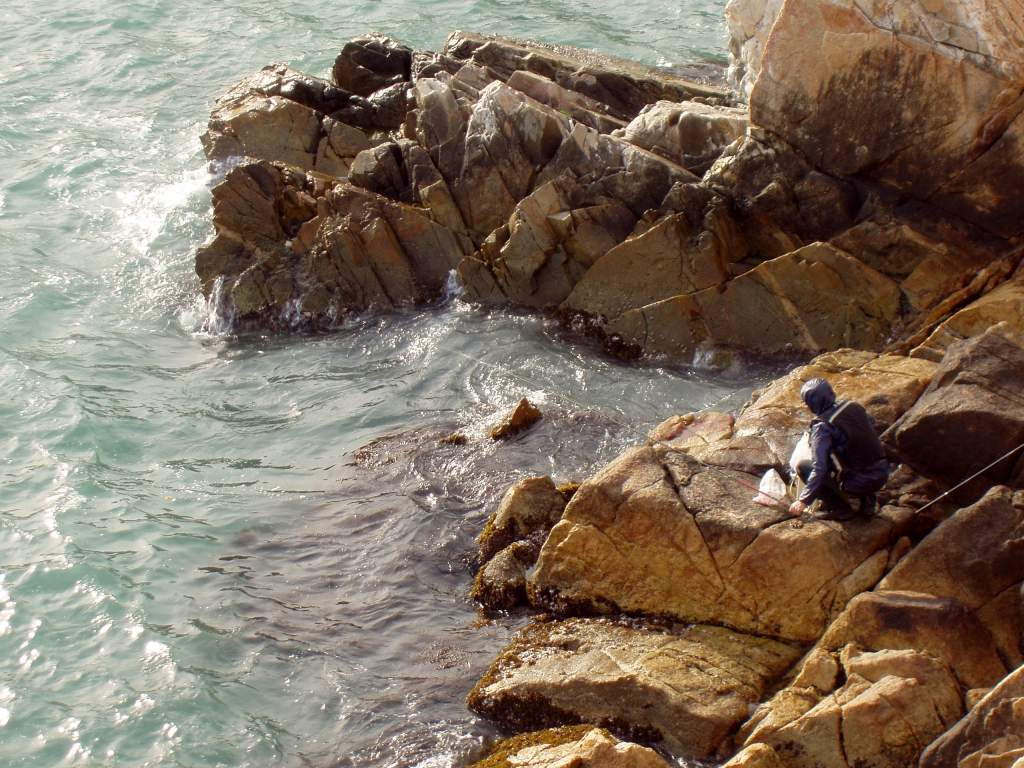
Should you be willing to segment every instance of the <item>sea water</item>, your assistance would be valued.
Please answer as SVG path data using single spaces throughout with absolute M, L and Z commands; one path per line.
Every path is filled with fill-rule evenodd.
M 332 334 L 236 337 L 210 320 L 193 271 L 194 250 L 211 237 L 209 180 L 199 140 L 212 104 L 232 83 L 272 61 L 324 76 L 343 41 L 370 28 L 435 51 L 456 27 L 578 45 L 667 67 L 724 59 L 723 0 L 442 0 L 285 3 L 278 0 L 31 1 L 5 0 L 0 13 L 0 766 L 448 766 L 465 764 L 499 731 L 465 709 L 465 695 L 526 614 L 484 617 L 468 598 L 473 541 L 506 486 L 526 474 L 549 473 L 559 482 L 582 479 L 672 412 L 737 408 L 765 373 L 741 370 L 728 375 L 611 360 L 591 346 L 565 339 L 541 317 L 508 311 L 485 313 L 452 300 L 428 311 L 355 318 Z M 498 446 L 486 438 L 487 428 L 524 394 L 540 404 L 546 419 L 525 438 Z M 439 445 L 437 438 L 455 430 L 468 434 L 467 446 Z

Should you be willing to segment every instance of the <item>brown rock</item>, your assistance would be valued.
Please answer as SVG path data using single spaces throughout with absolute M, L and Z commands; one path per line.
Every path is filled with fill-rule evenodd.
M 1024 755 L 1024 666 L 1005 678 L 958 723 L 929 746 L 920 759 L 920 768 L 973 768 L 977 766 L 1015 766 Z
M 542 418 L 541 412 L 525 398 L 522 398 L 511 413 L 498 425 L 491 432 L 491 438 L 497 440 L 504 440 L 530 428 Z
M 760 260 L 776 258 L 817 241 L 827 241 L 853 226 L 861 205 L 859 196 L 851 183 L 815 169 L 790 144 L 754 129 L 751 135 L 741 138 L 725 149 L 704 178 L 704 184 L 731 202 L 731 212 L 737 219 L 739 234 L 750 256 Z
M 536 73 L 520 70 L 513 73 L 507 80 L 508 86 L 524 93 L 537 101 L 563 113 L 601 133 L 609 133 L 627 126 L 625 122 L 609 115 L 607 106 L 580 93 L 562 87 L 553 81 Z
M 359 153 L 371 147 L 370 140 L 362 130 L 330 118 L 325 118 L 322 125 L 323 135 L 317 150 L 315 171 L 339 178 L 347 178 L 353 161 Z
M 592 198 L 603 197 L 618 200 L 628 207 L 637 218 L 643 217 L 649 210 L 659 208 L 674 185 L 697 183 L 698 177 L 675 163 L 614 136 L 598 133 L 581 124 L 577 124 L 537 178 L 537 186 L 549 182 L 560 176 L 570 175 L 576 178 Z
M 581 94 L 604 105 L 612 116 L 629 121 L 645 106 L 660 100 L 683 101 L 698 97 L 724 101 L 727 95 L 724 91 L 672 76 L 657 68 L 570 46 L 552 46 L 536 42 L 456 31 L 449 36 L 444 49 L 444 55 L 460 60 L 473 62 L 490 70 L 503 81 L 507 81 L 517 71 L 528 71 L 553 80 L 561 87 Z
M 984 467 L 1024 441 L 1024 337 L 1005 322 L 979 336 L 951 345 L 929 386 L 912 409 L 886 432 L 884 439 L 923 474 L 956 483 Z M 1008 480 L 1017 457 L 1012 457 L 985 473 L 985 487 Z
M 355 187 L 344 184 L 327 195 L 315 241 L 297 263 L 296 274 L 301 296 L 300 311 L 313 318 L 339 317 L 348 311 L 374 306 L 385 308 L 430 300 L 442 291 L 449 272 L 464 256 L 463 245 L 456 233 L 434 222 L 423 210 L 391 201 Z
M 865 5 L 849 0 L 787 2 L 779 13 L 763 55 L 760 75 L 750 95 L 752 120 L 793 144 L 818 168 L 841 175 L 866 174 L 1006 237 L 1024 232 L 1024 204 L 1018 192 L 1024 183 L 1024 121 L 1019 97 L 1024 80 L 1024 33 L 1016 22 L 1024 13 L 1020 0 L 983 3 L 972 0 L 949 6 L 905 0 Z
M 680 294 L 687 294 L 722 284 L 730 276 L 730 269 L 725 245 L 709 231 L 695 232 L 684 213 L 665 217 L 639 237 L 632 238 L 609 250 L 582 278 L 562 305 L 563 309 L 601 317 L 613 321 L 625 312 Z
M 559 113 L 498 82 L 485 87 L 474 104 L 465 106 L 466 115 L 451 87 L 429 80 L 420 80 L 415 87 L 417 141 L 429 154 L 435 166 L 448 185 L 474 241 L 479 243 L 494 230 L 507 222 L 517 203 L 532 191 L 538 172 L 555 154 L 569 130 L 568 119 Z
M 621 135 L 626 141 L 662 156 L 698 175 L 703 175 L 720 155 L 726 147 L 745 135 L 749 124 L 747 110 L 728 107 L 715 107 L 696 102 L 659 102 L 646 108 L 626 127 Z
M 946 661 L 965 690 L 993 685 L 1007 673 L 991 635 L 970 611 L 954 599 L 909 592 L 882 591 L 863 593 L 852 599 L 844 612 L 832 623 L 819 642 L 821 648 L 835 651 L 852 642 L 864 650 L 907 649 L 930 654 Z
M 311 178 L 296 168 L 266 161 L 243 163 L 232 168 L 213 190 L 213 221 L 217 234 L 211 243 L 199 249 L 196 256 L 196 269 L 205 294 L 213 300 L 214 285 L 219 282 L 222 293 L 230 298 L 239 276 L 248 273 L 238 291 L 242 313 L 273 305 L 280 311 L 292 297 L 292 288 L 282 283 L 291 281 L 291 255 L 286 246 L 286 238 L 298 238 L 304 227 L 316 217 L 318 201 L 335 182 Z M 244 294 L 251 296 L 251 305 Z
M 1005 321 L 1020 333 L 1024 334 L 1024 274 L 1002 284 L 966 306 L 936 328 L 934 332 L 919 346 L 911 352 L 911 356 L 940 361 L 951 345 L 958 341 L 981 335 L 991 327 Z
M 489 752 L 487 758 L 475 764 L 470 768 L 668 768 L 665 762 L 654 750 L 634 744 L 617 740 L 606 730 L 589 726 L 571 726 L 526 734 L 498 742 Z
M 478 540 L 479 547 L 478 560 L 485 562 L 513 542 L 522 539 L 539 530 L 548 530 L 558 522 L 566 505 L 565 496 L 558 490 L 549 476 L 527 478 L 512 486 L 504 495 L 498 509 L 492 514 Z
M 799 652 L 783 644 L 718 628 L 697 625 L 671 632 L 626 627 L 603 620 L 573 619 L 563 622 L 535 622 L 516 637 L 469 696 L 470 707 L 515 729 L 585 722 L 595 723 L 638 739 L 661 740 L 690 760 L 707 756 L 747 714 L 749 705 L 759 699 L 767 686 L 794 661 Z
M 339 110 L 347 104 L 349 95 L 325 81 L 314 78 L 279 64 L 266 67 L 237 84 L 218 100 L 212 112 L 208 129 L 201 139 L 209 161 L 224 161 L 231 157 L 249 157 L 286 163 L 307 170 L 313 169 L 322 134 L 323 115 Z
M 727 78 L 730 85 L 737 89 L 740 100 L 745 101 L 749 100 L 750 92 L 760 73 L 763 51 L 782 4 L 781 0 L 729 0 L 726 6 L 725 12 L 729 33 L 729 67 Z
M 604 329 L 606 334 L 618 337 L 650 354 L 660 354 L 689 363 L 698 349 L 705 344 L 733 346 L 765 353 L 778 353 L 795 350 L 817 352 L 846 347 L 875 350 L 892 331 L 900 316 L 900 295 L 896 283 L 828 244 L 817 243 L 768 261 L 730 281 L 727 285 L 658 301 L 623 314 Z
M 369 96 L 375 92 L 392 85 L 410 80 L 413 53 L 410 48 L 386 36 L 375 34 L 369 34 L 347 42 L 336 60 L 332 71 L 334 82 L 337 86 L 360 96 Z
M 471 597 L 482 605 L 485 609 L 494 611 L 505 610 L 526 602 L 526 570 L 535 562 L 539 547 L 525 542 L 516 542 L 503 549 L 487 561 L 476 576 L 471 592 Z
M 978 272 L 992 261 L 993 255 L 982 249 L 973 250 L 960 248 L 950 243 L 938 241 L 914 229 L 907 223 L 894 218 L 889 218 L 881 223 L 870 218 L 831 240 L 832 244 L 858 258 L 869 266 L 899 282 L 910 312 L 915 314 L 924 312 L 955 292 L 967 286 Z
M 885 651 L 863 654 L 851 646 L 842 655 L 845 682 L 837 689 L 816 695 L 821 700 L 803 712 L 787 706 L 784 691 L 758 709 L 755 717 L 759 723 L 747 740 L 748 747 L 759 741 L 771 746 L 784 765 L 800 768 L 819 766 L 850 768 L 869 765 L 881 768 L 903 768 L 914 763 L 927 745 L 960 717 L 963 712 L 960 687 L 944 662 L 914 651 Z M 762 708 L 770 713 L 762 716 Z
M 1020 592 L 1024 572 L 1024 494 L 1015 494 L 1007 487 L 995 487 L 975 504 L 959 511 L 940 525 L 901 561 L 878 586 L 878 590 L 894 590 L 926 593 L 937 596 L 954 598 L 977 615 L 990 617 L 992 624 L 982 619 L 999 643 L 1004 660 L 1012 668 L 1024 663 L 1020 641 Z M 1000 601 L 988 611 L 984 609 L 995 601 Z
M 801 527 L 790 524 L 788 509 L 754 505 L 758 477 L 732 471 L 706 469 L 685 454 L 657 446 L 629 450 L 580 487 L 547 540 L 528 587 L 531 603 L 552 611 L 624 612 L 668 616 L 685 621 L 712 622 L 743 631 L 800 642 L 814 642 L 854 594 L 873 586 L 884 574 L 895 524 L 886 511 L 876 518 L 839 525 L 812 522 Z
M 518 203 L 510 219 L 508 239 L 490 259 L 491 272 L 504 294 L 514 302 L 536 307 L 553 307 L 564 301 L 578 281 L 596 261 L 628 236 L 636 223 L 636 217 L 623 203 L 605 198 L 589 199 L 583 187 L 569 177 L 560 177 L 542 186 Z M 489 250 L 482 247 L 481 257 Z
M 744 749 L 723 765 L 723 768 L 785 768 L 774 750 L 769 745 L 757 743 Z

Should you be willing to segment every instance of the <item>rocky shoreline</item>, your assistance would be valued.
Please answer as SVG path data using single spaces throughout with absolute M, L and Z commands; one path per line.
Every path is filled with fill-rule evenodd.
M 1020 0 L 860 3 L 853 0 L 730 1 L 730 89 L 575 48 L 455 32 L 440 53 L 415 50 L 376 34 L 346 44 L 328 82 L 275 64 L 243 80 L 216 103 L 203 144 L 219 180 L 213 191 L 215 238 L 196 254 L 196 269 L 211 304 L 237 329 L 329 328 L 353 313 L 429 306 L 455 290 L 469 304 L 519 306 L 547 313 L 573 332 L 591 334 L 609 353 L 729 366 L 739 355 L 796 356 L 811 361 L 756 393 L 741 412 L 676 415 L 576 488 L 533 477 L 511 487 L 481 537 L 473 596 L 489 611 L 528 605 L 541 612 L 498 657 L 468 698 L 471 708 L 520 736 L 495 746 L 479 766 L 658 766 L 665 761 L 637 740 L 679 759 L 751 767 L 1024 766 L 1024 459 L 1011 451 L 1024 442 L 1024 35 Z M 832 524 L 753 503 L 751 487 L 768 468 L 782 469 L 811 416 L 797 396 L 802 382 L 819 376 L 872 412 L 895 469 L 873 517 Z M 928 503 L 993 461 L 993 467 L 939 503 Z

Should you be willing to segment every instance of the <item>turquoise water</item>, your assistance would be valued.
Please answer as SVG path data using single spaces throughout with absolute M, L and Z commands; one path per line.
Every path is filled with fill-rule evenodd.
M 420 47 L 438 48 L 453 28 L 513 34 L 590 47 L 656 64 L 722 60 L 725 44 L 722 0 L 657 3 L 499 1 L 283 3 L 276 0 L 29 3 L 7 0 L 0 8 L 0 522 L 0 762 L 7 766 L 460 765 L 498 732 L 466 711 L 463 698 L 505 640 L 525 619 L 519 614 L 484 622 L 468 598 L 467 554 L 497 496 L 509 482 L 530 472 L 552 472 L 558 481 L 581 478 L 634 439 L 607 417 L 645 427 L 673 412 L 738 405 L 761 376 L 750 371 L 716 379 L 705 373 L 615 363 L 585 346 L 566 343 L 540 318 L 506 312 L 482 315 L 455 302 L 427 313 L 363 319 L 332 335 L 236 338 L 202 333 L 207 313 L 191 268 L 194 249 L 210 236 L 208 180 L 198 140 L 213 100 L 233 82 L 272 60 L 324 75 L 342 41 L 371 27 Z M 548 414 L 541 427 L 522 440 L 499 448 L 482 439 L 487 427 L 522 394 L 533 394 Z M 566 390 L 596 409 L 583 413 L 450 350 L 513 367 L 545 387 Z M 436 437 L 458 428 L 475 437 L 465 448 L 437 446 Z M 397 434 L 358 456 L 357 448 Z

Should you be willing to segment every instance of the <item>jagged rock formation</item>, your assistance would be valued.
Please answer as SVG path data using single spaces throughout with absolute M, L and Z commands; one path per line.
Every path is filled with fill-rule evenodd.
M 920 768 L 968 768 L 981 765 L 1002 766 L 1016 766 L 1024 756 L 1024 667 L 1020 667 L 978 702 L 967 716 L 930 746 L 920 758 Z
M 1012 273 L 1021 257 L 1005 239 L 1017 231 L 901 184 L 875 166 L 850 165 L 808 148 L 813 140 L 836 145 L 824 129 L 788 131 L 786 99 L 767 73 L 753 91 L 753 124 L 725 93 L 637 64 L 574 49 L 456 32 L 441 53 L 419 52 L 375 34 L 347 43 L 328 82 L 274 64 L 236 85 L 215 107 L 203 146 L 215 163 L 276 163 L 304 207 L 301 236 L 292 226 L 266 233 L 257 247 L 244 221 L 234 230 L 217 224 L 218 238 L 196 256 L 205 292 L 237 322 L 254 326 L 329 325 L 348 312 L 428 303 L 439 297 L 452 268 L 468 302 L 510 303 L 553 312 L 571 327 L 593 333 L 618 355 L 661 355 L 688 362 L 708 347 L 768 353 L 817 352 L 845 346 L 874 351 L 902 332 L 927 356 L 951 334 L 970 334 L 976 325 L 950 313 L 987 293 Z M 748 80 L 764 61 L 766 73 L 803 44 L 789 8 L 779 20 L 779 43 L 766 45 L 778 4 L 744 8 L 733 0 L 729 18 L 744 28 Z M 375 239 L 368 258 L 334 255 L 311 270 L 303 262 L 304 248 L 339 237 L 331 209 L 385 210 L 390 235 L 365 230 L 373 217 L 346 225 L 365 245 Z M 397 217 L 427 232 L 431 245 L 410 249 L 398 233 Z M 215 211 L 234 204 L 232 184 L 214 188 Z M 1001 70 L 987 65 L 998 82 L 1014 82 L 1012 61 Z M 850 101 L 858 113 L 870 113 L 868 95 Z M 970 199 L 997 195 L 963 187 Z M 954 114 L 978 106 L 957 102 Z M 925 55 L 909 44 L 903 56 Z M 333 202 L 319 211 L 328 188 Z M 835 107 L 823 96 L 822 115 Z M 985 27 L 993 42 L 1003 33 Z M 893 174 L 914 175 L 900 165 Z

